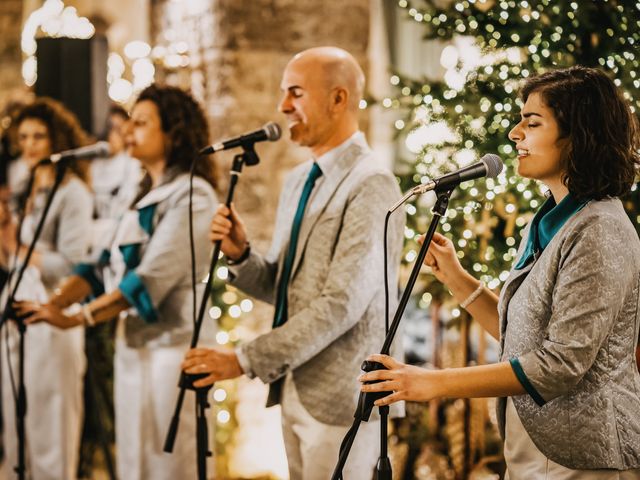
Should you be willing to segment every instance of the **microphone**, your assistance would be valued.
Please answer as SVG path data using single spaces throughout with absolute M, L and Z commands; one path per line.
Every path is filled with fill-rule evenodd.
M 439 191 L 448 190 L 454 188 L 459 184 L 465 181 L 483 177 L 495 178 L 503 171 L 503 164 L 499 156 L 492 154 L 486 154 L 476 163 L 439 177 L 427 183 L 416 186 L 411 190 L 416 194 L 422 194 L 428 191 L 434 190 Z
M 414 187 L 410 190 L 395 204 L 388 211 L 393 212 L 400 206 L 410 198 L 415 195 L 422 194 L 432 190 L 439 191 L 444 191 L 453 189 L 462 182 L 483 177 L 496 178 L 502 171 L 504 166 L 499 156 L 492 154 L 485 154 L 478 162 L 455 171 L 441 176 L 426 183 Z
M 281 128 L 274 122 L 267 122 L 261 129 L 208 146 L 202 149 L 199 153 L 203 155 L 211 154 L 219 151 L 226 150 L 242 146 L 246 147 L 251 146 L 256 142 L 267 141 L 275 141 L 279 139 L 281 135 Z
M 108 157 L 111 155 L 111 151 L 109 143 L 105 141 L 101 141 L 91 145 L 68 150 L 59 153 L 53 154 L 48 158 L 43 160 L 42 162 L 50 162 L 53 164 L 73 160 L 78 160 L 91 159 L 99 157 Z

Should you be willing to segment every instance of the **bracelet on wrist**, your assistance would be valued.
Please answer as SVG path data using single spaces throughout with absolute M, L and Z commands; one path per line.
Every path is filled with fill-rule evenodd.
M 89 307 L 89 304 L 86 304 L 82 305 L 82 310 L 84 322 L 84 325 L 87 326 L 92 327 L 96 325 L 95 319 L 94 318 Z
M 480 281 L 479 285 L 478 286 L 466 299 L 461 302 L 460 301 L 460 306 L 465 309 L 479 297 L 483 290 L 485 286 L 484 282 Z
M 71 317 L 79 314 L 82 313 L 82 307 L 79 303 L 75 303 L 63 309 L 63 312 L 65 316 L 67 316 Z M 50 303 L 54 305 L 55 305 L 55 303 L 52 298 L 51 300 L 50 298 Z
M 82 305 L 78 303 L 75 303 L 63 309 L 63 314 L 68 317 L 75 318 L 78 322 L 79 325 L 86 325 L 84 310 Z M 53 302 L 50 303 L 54 304 Z

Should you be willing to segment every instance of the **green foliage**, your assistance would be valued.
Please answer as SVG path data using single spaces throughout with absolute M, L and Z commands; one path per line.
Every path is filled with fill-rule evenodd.
M 640 111 L 640 1 L 569 1 L 563 0 L 519 1 L 471 0 L 452 2 L 433 0 L 414 1 L 401 0 L 397 3 L 406 12 L 407 17 L 424 25 L 426 41 L 434 39 L 457 42 L 458 50 L 450 47 L 444 51 L 442 60 L 449 67 L 444 81 L 409 78 L 398 73 L 390 79 L 399 91 L 395 98 L 385 100 L 384 105 L 404 112 L 405 118 L 395 124 L 414 146 L 417 157 L 406 160 L 399 170 L 401 186 L 406 189 L 424 180 L 455 169 L 487 153 L 498 153 L 505 163 L 505 172 L 494 181 L 490 179 L 464 183 L 454 192 L 448 217 L 441 227 L 455 242 L 464 267 L 475 273 L 493 289 L 503 282 L 514 259 L 522 228 L 545 199 L 535 182 L 517 176 L 515 169 L 516 152 L 506 136 L 518 117 L 522 103 L 517 96 L 518 86 L 524 78 L 554 68 L 579 64 L 600 67 L 615 79 L 636 113 Z M 430 217 L 430 199 L 423 198 L 408 206 L 408 239 L 425 230 Z M 625 204 L 633 220 L 637 222 L 638 191 L 634 190 Z M 452 134 L 439 136 L 431 130 L 438 123 L 450 127 Z M 468 65 L 469 49 L 477 49 L 478 61 Z M 411 260 L 415 253 L 415 244 L 409 244 L 406 260 Z M 429 291 L 437 296 L 443 294 L 437 285 L 429 285 Z

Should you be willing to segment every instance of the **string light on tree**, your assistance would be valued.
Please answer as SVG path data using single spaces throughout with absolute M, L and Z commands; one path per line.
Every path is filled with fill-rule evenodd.
M 31 13 L 23 27 L 21 41 L 21 48 L 25 58 L 22 69 L 22 74 L 26 85 L 31 86 L 35 84 L 37 77 L 37 64 L 35 55 L 37 47 L 36 38 L 40 30 L 48 37 L 56 38 L 61 37 L 86 39 L 92 37 L 95 32 L 95 28 L 87 18 L 78 16 L 76 9 L 70 6 L 66 7 L 61 0 L 46 0 L 42 6 Z
M 499 287 L 515 256 L 515 247 L 520 239 L 520 230 L 543 201 L 543 194 L 534 184 L 515 175 L 516 152 L 506 135 L 519 115 L 522 102 L 514 96 L 520 82 L 533 73 L 577 64 L 602 67 L 613 76 L 636 112 L 640 111 L 640 61 L 637 48 L 640 38 L 640 2 L 514 1 L 481 0 L 446 3 L 435 0 L 401 0 L 396 3 L 408 18 L 424 26 L 426 38 L 448 42 L 439 59 L 445 70 L 444 81 L 428 81 L 409 78 L 396 71 L 388 81 L 399 91 L 396 96 L 384 100 L 383 106 L 404 111 L 405 117 L 395 123 L 396 129 L 406 134 L 406 147 L 418 157 L 408 160 L 408 173 L 400 178 L 403 189 L 457 168 L 487 152 L 498 152 L 506 163 L 506 171 L 495 181 L 478 180 L 460 186 L 455 192 L 450 205 L 464 205 L 461 215 L 446 218 L 442 226 L 443 231 L 452 238 L 465 232 L 461 260 L 465 268 L 475 269 L 476 264 L 483 265 L 486 282 L 491 288 Z M 423 205 L 418 199 L 411 210 L 407 209 L 408 229 L 423 231 L 430 215 L 430 204 Z M 427 279 L 426 287 L 437 296 L 445 297 L 449 294 Z M 637 201 L 625 202 L 634 220 L 638 219 Z M 492 252 L 479 247 L 490 229 Z M 487 218 L 481 219 L 484 207 L 496 205 Z M 489 217 L 497 218 L 496 225 L 488 225 Z M 404 255 L 417 247 L 410 242 Z M 638 201 L 638 189 L 632 193 Z M 422 96 L 420 105 L 414 101 Z M 475 151 L 482 144 L 482 152 Z
M 237 289 L 224 283 L 228 276 L 228 267 L 220 264 L 215 271 L 210 301 L 211 305 L 209 312 L 210 318 L 216 322 L 218 329 L 215 339 L 219 346 L 226 347 L 233 347 L 241 338 L 239 325 L 243 315 L 252 311 L 254 306 L 251 300 L 243 297 Z M 228 463 L 229 453 L 233 446 L 233 436 L 238 426 L 235 414 L 237 403 L 237 380 L 228 380 L 216 384 L 212 394 L 213 402 L 213 420 L 215 424 L 215 441 L 216 469 L 217 477 L 228 478 Z

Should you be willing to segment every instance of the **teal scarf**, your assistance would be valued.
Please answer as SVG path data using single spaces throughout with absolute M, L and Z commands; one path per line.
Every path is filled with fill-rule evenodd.
M 522 269 L 534 259 L 538 257 L 551 241 L 555 235 L 570 218 L 584 207 L 588 202 L 588 200 L 579 201 L 569 193 L 557 204 L 552 196 L 549 197 L 536 213 L 531 223 L 530 229 L 526 244 L 523 253 L 515 267 L 516 270 Z

